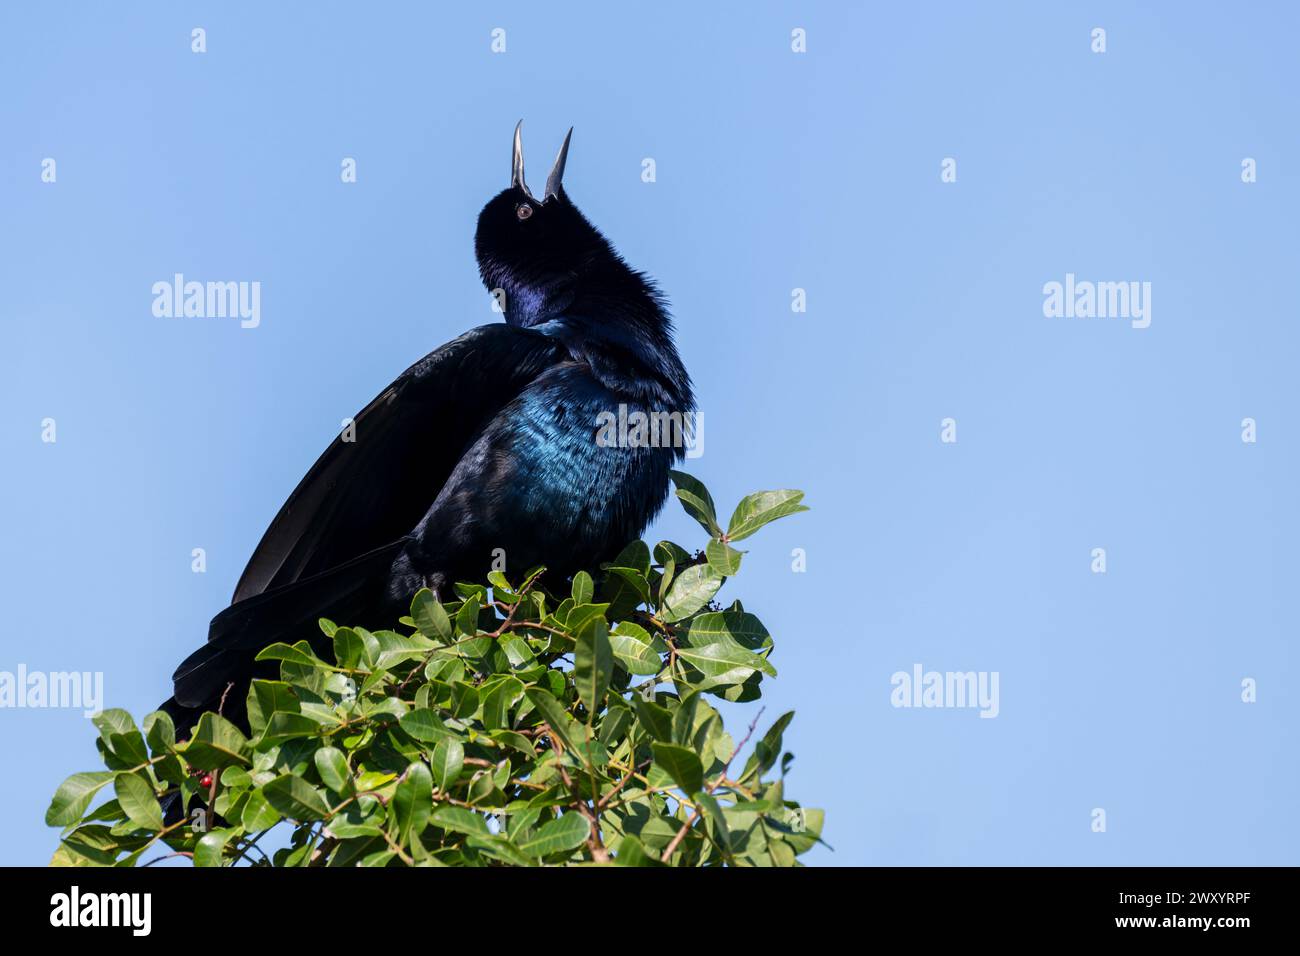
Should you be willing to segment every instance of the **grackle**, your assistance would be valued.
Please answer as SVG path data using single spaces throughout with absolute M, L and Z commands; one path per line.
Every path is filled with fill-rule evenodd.
M 257 651 L 274 642 L 321 638 L 316 619 L 326 616 L 344 624 L 390 626 L 422 586 L 448 597 L 453 582 L 482 580 L 501 548 L 511 570 L 547 565 L 549 577 L 562 578 L 610 557 L 641 533 L 667 499 L 670 468 L 682 454 L 680 443 L 598 442 L 599 416 L 620 411 L 689 416 L 695 410 L 690 381 L 676 349 L 664 301 L 651 279 L 631 268 L 572 202 L 561 184 L 572 131 L 566 136 L 540 198 L 525 185 L 520 126 L 515 128 L 510 186 L 488 202 L 478 217 L 475 247 L 481 278 L 503 307 L 505 322 L 479 326 L 422 358 L 355 416 L 352 440 L 336 439 L 299 483 L 265 533 L 237 584 L 231 605 L 212 619 L 207 642 L 175 670 L 173 697 L 163 704 L 184 736 L 202 710 L 217 710 L 246 727 L 244 703 L 249 681 L 271 663 L 253 664 Z

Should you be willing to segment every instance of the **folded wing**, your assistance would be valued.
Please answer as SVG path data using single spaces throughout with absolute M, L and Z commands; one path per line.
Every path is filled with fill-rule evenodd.
M 495 324 L 474 329 L 415 363 L 355 417 L 351 440 L 335 439 L 286 501 L 261 540 L 236 587 L 232 604 L 211 621 L 207 643 L 190 655 L 174 672 L 174 698 L 163 705 L 177 720 L 196 718 L 198 709 L 216 709 L 232 687 L 240 687 L 229 707 L 238 712 L 257 650 L 277 641 L 293 642 L 309 635 L 317 618 L 331 615 L 349 620 L 370 610 L 402 545 L 437 496 L 468 445 L 537 376 L 567 357 L 560 345 L 541 333 Z
M 540 373 L 565 357 L 560 346 L 547 336 L 501 323 L 476 328 L 425 357 L 405 372 L 355 417 L 354 440 L 335 439 L 286 501 L 255 550 L 235 590 L 232 603 L 331 569 L 409 534 L 431 504 L 467 446 L 480 429 Z

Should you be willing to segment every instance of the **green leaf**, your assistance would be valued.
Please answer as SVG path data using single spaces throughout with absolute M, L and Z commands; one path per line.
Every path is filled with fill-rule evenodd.
M 467 845 L 502 862 L 517 866 L 532 866 L 536 863 L 529 857 L 523 853 L 505 838 L 498 835 L 493 835 L 488 837 L 476 836 L 471 836 L 466 840 Z
M 395 851 L 388 849 L 374 851 L 364 857 L 356 864 L 360 867 L 373 868 L 381 868 L 385 867 L 394 859 L 396 855 Z
M 701 810 L 711 829 L 712 838 L 717 846 L 722 849 L 725 855 L 730 856 L 731 848 L 731 839 L 728 825 L 717 799 L 711 794 L 701 791 L 694 794 L 692 799 Z
M 115 790 L 117 799 L 122 809 L 136 826 L 154 832 L 163 829 L 163 817 L 160 805 L 150 784 L 142 777 L 134 773 L 118 773 L 115 778 Z
M 522 734 L 508 730 L 493 730 L 490 734 L 491 738 L 504 746 L 526 754 L 530 758 L 537 758 L 536 749 L 530 740 Z
M 591 835 L 591 828 L 587 819 L 577 812 L 569 812 L 545 824 L 527 839 L 518 843 L 518 848 L 530 857 L 544 857 L 556 853 L 573 850 L 584 843 Z
M 654 761 L 668 773 L 681 789 L 687 793 L 693 793 L 703 788 L 703 769 L 699 756 L 689 749 L 683 746 L 655 741 L 653 745 Z
M 384 831 L 382 827 L 385 817 L 385 811 L 377 798 L 369 795 L 363 795 L 333 816 L 328 823 L 328 831 L 338 838 L 346 840 L 350 839 L 382 836 Z
M 616 747 L 624 740 L 625 733 L 635 718 L 634 712 L 621 697 L 611 698 L 610 705 L 601 720 L 598 738 L 603 747 L 607 748 Z
M 739 503 L 729 522 L 727 533 L 727 540 L 733 542 L 749 536 L 768 523 L 782 517 L 809 509 L 800 503 L 805 493 L 797 490 L 783 489 L 756 493 L 747 496 Z
M 583 764 L 597 768 L 605 766 L 608 762 L 609 754 L 603 743 L 597 738 L 591 739 L 577 739 L 572 752 Z
M 447 791 L 458 779 L 463 768 L 464 752 L 462 744 L 457 740 L 449 738 L 440 741 L 433 750 L 431 763 L 434 782 L 440 790 Z
M 200 838 L 196 847 L 193 859 L 196 867 L 222 867 L 224 850 L 229 841 L 235 834 L 235 830 L 222 828 L 209 831 Z
M 527 835 L 534 827 L 542 812 L 542 807 L 538 806 L 529 807 L 512 804 L 507 821 L 504 826 L 504 831 L 509 838 L 515 840 Z
M 545 691 L 535 688 L 531 688 L 526 691 L 526 696 L 543 719 L 564 746 L 571 750 L 575 748 L 575 736 L 571 731 L 576 727 L 575 722 L 555 698 Z
M 313 736 L 320 726 L 318 722 L 303 714 L 275 713 L 271 717 L 262 735 L 258 741 L 259 745 L 286 741 L 290 739 Z
M 113 770 L 123 770 L 138 767 L 149 759 L 144 739 L 129 713 L 124 710 L 114 708 L 104 711 L 92 717 L 92 721 L 99 730 L 106 764 Z
M 115 798 L 107 801 L 83 816 L 83 822 L 105 820 L 117 822 L 126 818 L 119 802 Z
M 258 789 L 251 792 L 242 810 L 241 822 L 246 832 L 253 833 L 268 829 L 280 821 L 281 815 L 266 799 L 262 791 Z
M 377 650 L 375 666 L 382 669 L 386 669 L 400 662 L 424 657 L 440 646 L 422 633 L 405 636 L 392 631 L 382 630 L 371 635 L 376 645 Z
M 679 565 L 684 565 L 690 562 L 692 558 L 691 554 L 673 542 L 665 540 L 659 542 L 654 549 L 654 559 L 662 565 L 673 563 Z
M 529 648 L 526 642 L 518 634 L 508 633 L 498 638 L 498 645 L 505 654 L 512 667 L 523 668 L 535 662 L 535 656 Z
M 343 752 L 334 747 L 327 746 L 319 749 L 315 752 L 314 759 L 315 765 L 323 783 L 332 791 L 342 794 L 348 790 L 351 779 L 346 757 Z
M 336 629 L 333 635 L 333 645 L 336 662 L 338 666 L 348 669 L 356 669 L 365 655 L 366 647 L 361 637 L 353 628 L 341 627 Z
M 820 836 L 824 825 L 824 810 L 812 808 L 791 808 L 787 811 L 789 815 L 781 828 L 784 841 L 792 847 L 796 854 L 801 854 L 812 848 L 816 843 L 821 842 Z M 802 829 L 793 828 L 794 821 L 801 819 Z
M 91 718 L 93 723 L 100 732 L 101 737 L 107 745 L 114 734 L 126 734 L 137 730 L 136 724 L 128 711 L 118 708 L 111 708 L 102 711 Z
M 641 626 L 629 621 L 621 621 L 609 638 L 613 655 L 631 675 L 648 675 L 657 674 L 663 667 L 660 648 L 664 648 L 663 642 L 653 637 Z
M 175 748 L 176 739 L 174 723 L 170 715 L 163 711 L 155 711 L 146 716 L 144 720 L 144 729 L 146 738 L 153 756 L 158 756 Z
M 637 714 L 638 721 L 655 740 L 666 742 L 672 742 L 672 717 L 667 709 L 652 701 L 645 700 L 638 694 L 632 696 L 632 702 Z
M 300 702 L 287 682 L 255 679 L 251 682 L 247 699 L 247 709 L 250 728 L 257 738 L 262 736 L 273 714 L 278 713 L 299 714 L 301 709 Z
M 676 495 L 681 501 L 684 509 L 713 537 L 720 536 L 722 532 L 717 520 L 715 505 L 706 487 L 697 479 L 686 473 L 674 470 L 669 473 L 676 487 Z
M 674 543 L 669 541 L 661 541 L 653 548 L 654 559 L 660 563 L 662 570 L 658 575 L 655 594 L 661 604 L 673 580 L 678 566 L 683 567 L 690 563 L 692 559 L 690 554 Z
M 741 565 L 742 553 L 716 538 L 710 540 L 706 546 L 705 551 L 708 563 L 719 575 L 726 577 L 731 576 L 737 573 Z
M 592 578 L 586 571 L 580 571 L 573 578 L 571 593 L 575 605 L 581 605 L 590 603 L 594 596 L 594 587 Z
M 149 762 L 149 756 L 143 736 L 138 730 L 133 729 L 126 733 L 114 733 L 109 736 L 109 748 L 116 757 L 134 768 Z
M 613 653 L 605 620 L 601 617 L 590 620 L 576 636 L 576 645 L 574 653 L 574 672 L 575 686 L 580 699 L 588 711 L 589 717 L 593 718 L 599 710 L 611 679 L 613 666 Z
M 475 598 L 466 598 L 456 615 L 455 624 L 457 632 L 467 636 L 475 635 L 478 629 L 477 625 L 480 609 L 479 601 Z
M 766 658 L 736 644 L 728 642 L 700 646 L 682 647 L 678 649 L 678 656 L 687 661 L 710 678 L 739 667 L 762 671 L 770 676 L 776 676 L 776 671 Z
M 377 791 L 396 778 L 397 774 L 374 771 L 365 771 L 358 776 L 356 784 L 359 791 Z
M 107 771 L 74 773 L 58 787 L 45 816 L 46 825 L 63 827 L 76 823 L 85 811 L 96 794 L 100 789 L 114 779 L 114 773 Z
M 509 727 L 509 709 L 522 696 L 524 683 L 513 677 L 506 677 L 493 684 L 483 697 L 483 713 L 482 720 L 484 727 L 490 730 Z
M 454 735 L 445 725 L 439 713 L 429 708 L 422 708 L 408 712 L 399 719 L 399 723 L 402 729 L 413 738 L 422 742 L 437 742 Z
M 405 774 L 396 787 L 392 802 L 393 819 L 397 833 L 397 841 L 404 845 L 412 845 L 423 831 L 432 812 L 432 794 L 433 780 L 429 767 L 420 760 L 409 765 Z
M 707 564 L 688 566 L 676 576 L 664 598 L 663 617 L 665 621 L 672 623 L 690 616 L 706 605 L 713 597 L 722 585 L 722 579 L 714 569 Z
M 65 842 L 61 842 L 53 854 L 48 866 L 52 868 L 75 867 L 90 867 L 98 865 L 112 865 L 112 860 L 107 858 L 100 862 L 89 859 L 84 855 L 71 847 Z
M 609 616 L 613 619 L 624 618 L 642 605 L 649 605 L 652 600 L 652 589 L 645 573 L 632 568 L 622 567 L 609 567 L 606 571 L 606 577 L 602 586 L 601 596 L 609 606 Z
M 442 805 L 432 814 L 431 822 L 444 829 L 468 835 L 491 836 L 485 818 L 480 814 L 465 808 L 447 805 Z
M 700 708 L 701 698 L 700 693 L 690 693 L 681 700 L 673 715 L 672 722 L 672 742 L 680 745 L 687 746 L 691 744 L 694 736 L 697 714 Z
M 609 605 L 605 603 L 574 605 L 568 612 L 564 620 L 565 625 L 575 638 L 583 628 L 589 626 L 592 621 L 596 619 L 604 620 Z
M 411 615 L 421 633 L 431 638 L 439 638 L 445 641 L 452 637 L 451 621 L 442 605 L 427 588 L 421 588 L 413 598 L 411 606 Z
M 276 642 L 264 648 L 256 655 L 255 660 L 279 660 L 314 668 L 329 666 L 309 652 L 309 646 L 304 642 L 300 642 L 296 645 L 289 645 L 282 642 Z
M 707 612 L 699 615 L 690 622 L 689 639 L 691 645 L 700 646 L 715 643 L 730 642 L 755 651 L 771 645 L 772 641 L 767 630 L 756 616 L 744 611 Z
M 625 836 L 619 844 L 616 859 L 616 865 L 631 867 L 660 867 L 664 865 L 660 860 L 647 852 L 639 840 L 634 836 Z
M 50 865 L 99 866 L 113 866 L 117 861 L 117 856 L 122 847 L 121 838 L 113 833 L 110 828 L 100 825 L 87 825 L 78 828 L 64 838 L 61 845 L 67 852 L 61 860 L 58 853 Z
M 449 706 L 452 717 L 459 719 L 464 719 L 470 717 L 478 710 L 480 699 L 478 688 L 466 682 L 456 681 L 452 683 L 452 694 Z
M 272 780 L 263 786 L 262 791 L 267 802 L 284 816 L 301 821 L 323 820 L 329 813 L 329 808 L 319 790 L 313 787 L 300 777 L 293 774 L 286 774 Z
M 637 540 L 628 544 L 610 564 L 609 567 L 615 567 L 632 569 L 644 576 L 649 573 L 651 561 L 650 550 L 644 541 Z
M 781 751 L 784 731 L 794 717 L 794 711 L 789 711 L 779 717 L 755 746 L 755 750 L 748 760 L 739 780 L 742 784 L 748 781 L 756 780 L 775 763 Z
M 251 749 L 248 741 L 236 726 L 222 716 L 206 711 L 201 716 L 194 736 L 184 747 L 183 753 L 187 763 L 196 768 L 208 770 L 218 769 L 232 763 L 250 764 Z

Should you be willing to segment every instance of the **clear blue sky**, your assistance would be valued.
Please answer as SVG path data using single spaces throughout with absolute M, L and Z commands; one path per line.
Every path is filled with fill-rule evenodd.
M 588 4 L 563 11 L 526 4 L 6 4 L 0 13 L 0 487 L 1 669 L 103 670 L 107 703 L 143 714 L 167 694 L 172 667 L 202 639 L 270 517 L 339 425 L 418 356 L 493 316 L 475 270 L 471 241 L 478 208 L 506 183 L 511 129 L 522 115 L 531 175 L 541 178 L 567 126 L 576 126 L 565 187 L 630 260 L 663 283 L 706 417 L 705 456 L 690 465 L 725 508 L 757 487 L 802 487 L 813 510 L 760 532 L 730 593 L 762 615 L 779 643 L 765 720 L 793 707 L 791 795 L 829 810 L 822 864 L 1298 864 L 1296 581 L 1300 574 L 1296 384 L 1297 14 L 1290 4 Z M 75 710 L 0 710 L 2 863 L 44 863 L 55 843 L 40 818 L 59 780 L 96 764 L 91 727 Z M 892 708 L 890 675 L 918 663 L 927 669 L 1000 673 L 1000 714 Z M 153 317 L 151 285 L 178 272 L 200 280 L 260 281 L 262 323 Z M 1151 282 L 1152 323 L 1043 317 L 1043 285 L 1070 273 L 1082 280 Z M 649 534 L 693 543 L 695 526 L 673 507 Z M 358 183 L 340 183 L 342 158 L 358 160 Z M 190 572 L 192 548 L 207 549 L 207 574 Z M 807 29 L 807 54 L 790 51 L 792 28 Z M 194 26 L 206 28 L 208 53 L 190 52 Z M 490 53 L 492 28 L 506 29 L 506 54 Z M 1258 702 L 1240 701 L 1243 677 L 1258 681 Z M 1241 442 L 1242 418 L 1258 421 L 1258 442 Z M 943 158 L 957 159 L 957 182 L 939 181 Z M 1092 28 L 1107 29 L 1107 52 L 1090 51 Z M 957 444 L 939 441 L 945 417 L 957 420 Z M 1258 182 L 1241 182 L 1242 158 L 1257 160 Z M 806 549 L 807 573 L 791 572 L 791 549 Z M 57 444 L 40 441 L 44 418 L 57 420 Z M 793 288 L 807 289 L 807 312 L 791 312 Z M 1107 574 L 1090 571 L 1096 547 L 1107 549 Z M 57 182 L 41 182 L 42 159 L 57 160 Z M 643 158 L 657 161 L 657 182 L 641 182 Z M 1107 811 L 1107 833 L 1091 832 L 1096 807 Z

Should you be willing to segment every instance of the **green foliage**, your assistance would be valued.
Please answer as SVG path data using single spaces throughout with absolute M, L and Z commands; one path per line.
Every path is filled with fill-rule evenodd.
M 249 735 L 213 712 L 180 734 L 162 711 L 148 715 L 142 732 L 124 710 L 107 710 L 96 721 L 105 771 L 73 774 L 58 788 L 45 821 L 64 830 L 53 864 L 134 866 L 146 855 L 184 854 L 198 866 L 554 865 L 596 863 L 627 865 L 792 865 L 821 838 L 822 814 L 785 798 L 782 734 L 793 714 L 784 714 L 756 741 L 742 770 L 733 766 L 755 728 L 736 741 L 709 700 L 756 701 L 764 678 L 776 677 L 771 634 L 737 601 L 723 609 L 713 599 L 743 555 L 730 545 L 775 519 L 804 509 L 801 491 L 770 491 L 745 497 L 723 531 L 707 488 L 689 475 L 673 473 L 679 499 L 711 537 L 695 556 L 673 543 L 633 543 L 597 573 L 579 573 L 559 600 L 539 587 L 540 568 L 515 582 L 494 571 L 489 586 L 457 584 L 455 600 L 444 604 L 424 589 L 396 630 L 371 631 L 320 621 L 332 659 L 322 659 L 309 641 L 268 646 L 258 657 L 279 662 L 280 680 L 254 680 L 248 694 Z M 288 845 L 268 855 L 257 842 L 277 825 L 289 836 Z M 781 777 L 763 779 L 780 760 Z

